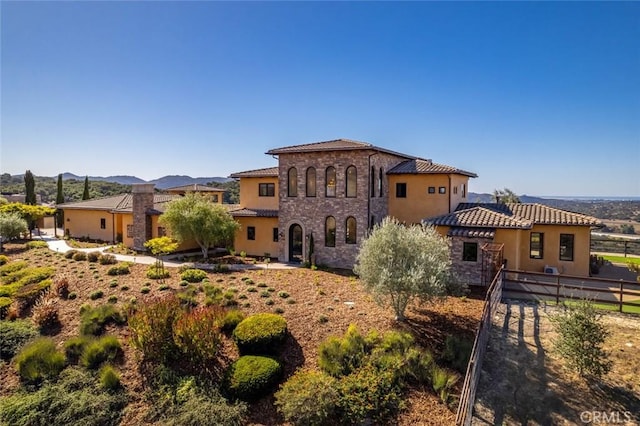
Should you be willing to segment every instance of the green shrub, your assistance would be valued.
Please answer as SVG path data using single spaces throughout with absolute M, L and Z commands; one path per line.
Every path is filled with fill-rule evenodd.
M 360 333 L 355 325 L 351 324 L 345 334 L 342 338 L 331 336 L 321 343 L 319 350 L 319 365 L 322 370 L 332 376 L 337 377 L 349 374 L 360 367 L 364 362 L 372 347 Z
M 322 314 L 320 316 L 319 314 L 318 321 L 319 323 L 324 324 L 328 322 L 329 322 L 329 318 L 326 315 Z
M 191 283 L 196 283 L 201 282 L 207 277 L 207 273 L 205 271 L 198 269 L 189 269 L 182 272 L 181 277 L 182 280 L 187 281 Z
M 67 259 L 72 259 L 75 254 L 78 253 L 78 250 L 72 249 L 65 252 L 64 257 Z
M 81 365 L 87 368 L 94 369 L 98 368 L 103 363 L 107 361 L 112 361 L 122 354 L 122 350 L 121 345 L 116 336 L 107 335 L 98 339 L 90 341 L 85 347 L 79 360 Z
M 0 359 L 11 359 L 22 347 L 22 346 L 39 335 L 38 331 L 34 325 L 28 320 L 22 320 L 8 321 L 4 320 L 0 322 Z
M 337 388 L 340 395 L 338 406 L 343 423 L 354 424 L 361 424 L 369 419 L 373 420 L 373 424 L 384 424 L 402 408 L 402 391 L 395 379 L 394 371 L 381 371 L 370 365 L 365 366 L 342 378 L 338 382 Z
M 108 302 L 113 304 L 117 303 L 118 298 L 116 297 L 118 296 L 113 295 L 108 298 Z
M 13 296 L 15 300 L 19 302 L 23 308 L 30 306 L 45 292 L 50 288 L 53 283 L 51 279 L 45 279 L 38 282 L 25 285 L 15 292 Z
M 173 333 L 174 342 L 184 358 L 194 363 L 205 363 L 215 358 L 222 344 L 222 337 L 220 331 L 220 324 L 226 313 L 223 308 L 215 306 L 198 308 L 184 314 L 174 322 Z
M 88 253 L 87 254 L 87 260 L 92 263 L 98 262 L 102 253 L 98 251 L 93 251 Z
M 280 291 L 279 293 L 278 291 L 278 296 L 284 299 L 288 298 L 290 294 L 285 291 Z
M 158 287 L 158 290 L 163 291 L 169 290 L 171 287 L 167 284 L 163 284 Z
M 170 273 L 168 270 L 164 269 L 157 268 L 156 266 L 150 266 L 147 271 L 146 273 L 146 277 L 150 279 L 163 279 L 168 278 L 170 277 Z
M 93 292 L 89 296 L 91 300 L 96 300 L 103 297 L 104 294 L 102 290 L 98 290 Z
M 116 264 L 117 260 L 115 256 L 111 254 L 101 254 L 101 255 L 98 260 L 101 265 L 109 265 Z
M 439 396 L 443 403 L 448 404 L 449 402 L 451 390 L 458 380 L 459 376 L 455 373 L 451 373 L 445 369 L 435 366 L 433 367 L 432 374 L 432 386 L 437 395 Z
M 124 291 L 128 291 L 129 290 L 129 286 L 128 285 L 125 285 L 121 286 L 120 290 Z
M 130 273 L 130 269 L 128 264 L 127 263 L 123 263 L 118 265 L 113 266 L 107 270 L 107 274 L 111 276 L 124 275 L 126 275 Z
M 150 361 L 165 363 L 176 358 L 180 352 L 177 347 L 173 337 L 173 327 L 174 323 L 181 315 L 183 311 L 180 301 L 176 296 L 172 295 L 167 297 L 138 306 L 136 312 L 129 316 L 128 322 L 131 333 L 131 344 L 136 348 L 142 351 L 144 358 Z
M 68 296 L 69 301 L 70 300 L 73 300 L 77 298 L 77 293 L 75 292 L 70 292 Z
M 65 366 L 65 357 L 63 353 L 59 352 L 56 348 L 55 342 L 49 338 L 41 337 L 25 345 L 15 357 L 14 359 L 16 367 L 20 376 L 24 381 L 33 383 L 38 382 L 44 379 L 52 379 L 58 376 Z
M 265 290 L 260 293 L 260 297 L 265 298 L 266 298 L 270 297 L 270 293 L 269 292 Z
M 122 410 L 126 404 L 126 396 L 124 392 L 108 392 L 101 389 L 95 379 L 88 373 L 76 368 L 66 368 L 55 383 L 45 383 L 40 389 L 31 392 L 19 391 L 10 396 L 0 399 L 0 424 L 16 426 L 49 425 L 60 425 L 115 426 L 119 425 L 123 412 Z
M 287 326 L 286 321 L 282 316 L 269 313 L 263 313 L 254 315 L 248 317 L 239 323 L 233 332 L 233 335 L 241 354 L 263 354 L 274 353 L 279 350 L 280 345 L 285 339 L 287 332 Z
M 0 266 L 2 266 L 8 263 L 11 260 L 5 255 L 0 255 Z
M 85 252 L 79 251 L 73 255 L 73 260 L 78 261 L 86 261 L 87 259 L 87 255 Z
M 119 389 L 121 386 L 120 381 L 120 377 L 118 373 L 112 365 L 106 364 L 100 369 L 99 374 L 99 378 L 101 387 L 106 390 L 111 390 L 111 391 Z
M 198 289 L 193 286 L 194 285 L 189 285 L 188 287 L 181 291 L 177 293 L 177 296 L 181 302 L 184 307 L 190 308 L 198 306 L 197 297 L 198 293 Z
M 282 385 L 279 391 L 275 393 L 275 405 L 286 421 L 296 425 L 304 425 L 315 426 L 335 423 L 337 415 L 336 410 L 340 396 L 338 392 L 336 379 L 323 373 L 315 371 L 305 371 L 299 370 Z
M 195 269 L 194 264 L 192 263 L 182 263 L 178 268 L 178 272 L 181 274 L 186 271 Z
M 93 337 L 85 335 L 81 335 L 70 338 L 64 342 L 64 346 L 65 354 L 67 362 L 74 364 L 78 362 L 82 354 L 89 343 L 93 341 Z
M 116 307 L 111 304 L 104 304 L 94 308 L 84 305 L 84 309 L 81 308 L 81 314 L 80 333 L 84 335 L 98 335 L 102 333 L 107 323 L 124 324 L 126 321 L 121 312 Z
M 231 364 L 226 373 L 224 384 L 226 390 L 230 396 L 243 400 L 249 401 L 264 395 L 276 384 L 280 377 L 281 371 L 281 366 L 278 361 L 271 358 L 260 356 L 246 355 L 240 357 L 238 360 Z
M 26 247 L 29 249 L 46 248 L 48 247 L 48 245 L 45 241 L 39 240 L 33 240 L 35 241 L 30 241 L 26 243 Z
M 240 311 L 235 309 L 227 312 L 222 319 L 220 326 L 221 330 L 226 333 L 232 333 L 240 322 L 241 322 L 245 319 L 245 315 Z
M 142 294 L 146 294 L 150 292 L 152 290 L 149 287 L 145 286 L 146 287 L 142 287 L 140 291 L 141 291 Z
M 460 373 L 465 374 L 467 369 L 473 346 L 473 339 L 449 335 L 446 337 L 445 344 L 445 348 L 442 355 L 443 360 Z
M 252 287 L 247 287 L 246 291 L 252 293 L 258 292 L 257 291 L 257 289 L 255 287 L 251 286 Z
M 184 287 L 188 286 L 189 284 L 189 282 L 184 280 L 182 280 L 179 282 L 179 286 Z
M 109 286 L 110 288 L 114 288 L 118 286 L 118 282 L 117 280 L 113 280 L 109 282 Z

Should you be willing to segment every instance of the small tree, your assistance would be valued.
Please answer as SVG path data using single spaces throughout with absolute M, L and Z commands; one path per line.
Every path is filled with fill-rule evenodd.
M 33 205 L 37 204 L 35 189 L 35 180 L 33 175 L 30 170 L 26 170 L 24 175 L 25 189 L 25 204 Z
M 554 315 L 550 317 L 555 330 L 558 334 L 558 338 L 554 342 L 554 349 L 566 360 L 568 367 L 584 378 L 599 377 L 609 372 L 611 368 L 611 362 L 608 358 L 609 354 L 601 347 L 611 333 L 601 321 L 601 316 L 593 305 L 585 300 L 581 300 L 575 306 L 569 307 L 565 313 Z
M 13 212 L 0 212 L 0 252 L 3 252 L 3 243 L 12 239 L 17 238 L 22 234 L 26 233 L 28 229 L 28 224 L 19 213 Z
M 436 296 L 445 294 L 451 264 L 448 244 L 444 238 L 437 233 L 433 227 L 411 226 L 404 226 L 395 219 L 386 217 L 381 224 L 375 226 L 370 235 L 363 241 L 353 270 L 359 275 L 368 291 L 372 292 L 377 302 L 383 305 L 390 304 L 394 309 L 397 321 L 403 321 L 406 307 L 415 298 L 428 300 Z
M 195 193 L 191 193 L 169 203 L 165 212 L 160 218 L 160 222 L 168 228 L 172 236 L 180 242 L 195 240 L 200 247 L 204 258 L 208 258 L 208 250 L 217 245 L 223 245 L 232 240 L 236 231 L 240 226 L 222 205 L 213 203 L 201 195 Z
M 33 228 L 29 226 L 39 219 L 46 216 L 50 216 L 55 213 L 55 209 L 49 207 L 38 205 L 31 205 L 20 203 L 8 203 L 0 206 L 0 212 L 9 213 L 18 213 L 26 222 L 30 232 Z
M 152 239 L 145 242 L 144 246 L 149 249 L 156 258 L 155 268 L 156 276 L 164 277 L 165 275 L 164 263 L 162 257 L 175 251 L 178 247 L 178 243 L 169 237 L 164 236 Z
M 499 203 L 520 203 L 521 201 L 517 195 L 511 190 L 507 188 L 501 189 L 503 190 L 498 189 L 494 190 L 492 197 L 494 202 Z
M 86 176 L 85 179 L 84 183 L 84 187 L 83 191 L 82 200 L 87 200 L 90 198 L 89 187 L 89 183 L 88 176 Z

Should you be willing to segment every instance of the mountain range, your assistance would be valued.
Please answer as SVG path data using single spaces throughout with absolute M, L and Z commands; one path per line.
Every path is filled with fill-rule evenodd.
M 164 189 L 179 186 L 194 184 L 206 184 L 210 182 L 215 182 L 222 183 L 230 181 L 231 179 L 223 177 L 192 177 L 184 175 L 168 175 L 153 180 L 147 181 L 144 180 L 135 176 L 124 175 L 106 176 L 89 176 L 89 181 L 98 181 L 113 182 L 125 185 L 129 185 L 139 183 L 153 183 L 159 189 Z M 85 176 L 80 176 L 67 172 L 62 174 L 62 180 L 84 180 Z

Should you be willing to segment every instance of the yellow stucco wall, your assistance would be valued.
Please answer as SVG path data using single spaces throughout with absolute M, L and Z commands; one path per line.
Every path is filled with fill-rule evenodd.
M 278 196 L 279 192 L 278 177 L 262 177 L 258 178 L 240 178 L 240 203 L 242 207 L 259 209 L 276 210 L 279 208 Z M 273 197 L 259 196 L 259 183 L 272 183 L 275 185 Z
M 114 227 L 115 223 L 114 215 L 107 211 L 72 209 L 64 209 L 64 215 L 65 221 L 64 225 L 65 233 L 74 238 L 87 238 L 111 242 L 115 239 Z M 101 230 L 101 219 L 105 219 L 105 228 Z
M 266 217 L 237 217 L 236 220 L 240 223 L 241 227 L 236 233 L 234 244 L 234 248 L 238 254 L 243 250 L 247 255 L 256 256 L 263 256 L 268 253 L 273 257 L 277 257 L 279 244 L 273 241 L 273 228 L 278 228 L 278 218 Z M 255 240 L 248 240 L 248 227 L 255 226 Z
M 456 184 L 459 188 L 462 183 L 468 185 L 468 178 L 460 175 L 451 175 L 451 183 L 447 174 L 416 174 L 396 175 L 389 175 L 389 189 L 388 193 L 389 215 L 395 217 L 400 221 L 408 224 L 419 223 L 424 219 L 452 212 L 463 199 L 460 189 L 454 195 L 452 189 Z M 406 183 L 407 194 L 405 198 L 397 198 L 396 193 L 396 183 Z M 439 193 L 439 187 L 446 187 L 444 194 Z M 434 187 L 435 193 L 428 193 L 428 187 Z

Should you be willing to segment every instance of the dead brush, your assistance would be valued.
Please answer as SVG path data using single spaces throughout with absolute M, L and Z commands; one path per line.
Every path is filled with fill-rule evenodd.
M 69 281 L 67 277 L 60 277 L 55 280 L 53 284 L 53 292 L 59 297 L 66 300 L 69 295 Z
M 59 324 L 58 307 L 57 295 L 55 293 L 47 291 L 37 300 L 32 309 L 32 319 L 37 326 L 42 330 L 52 328 Z

